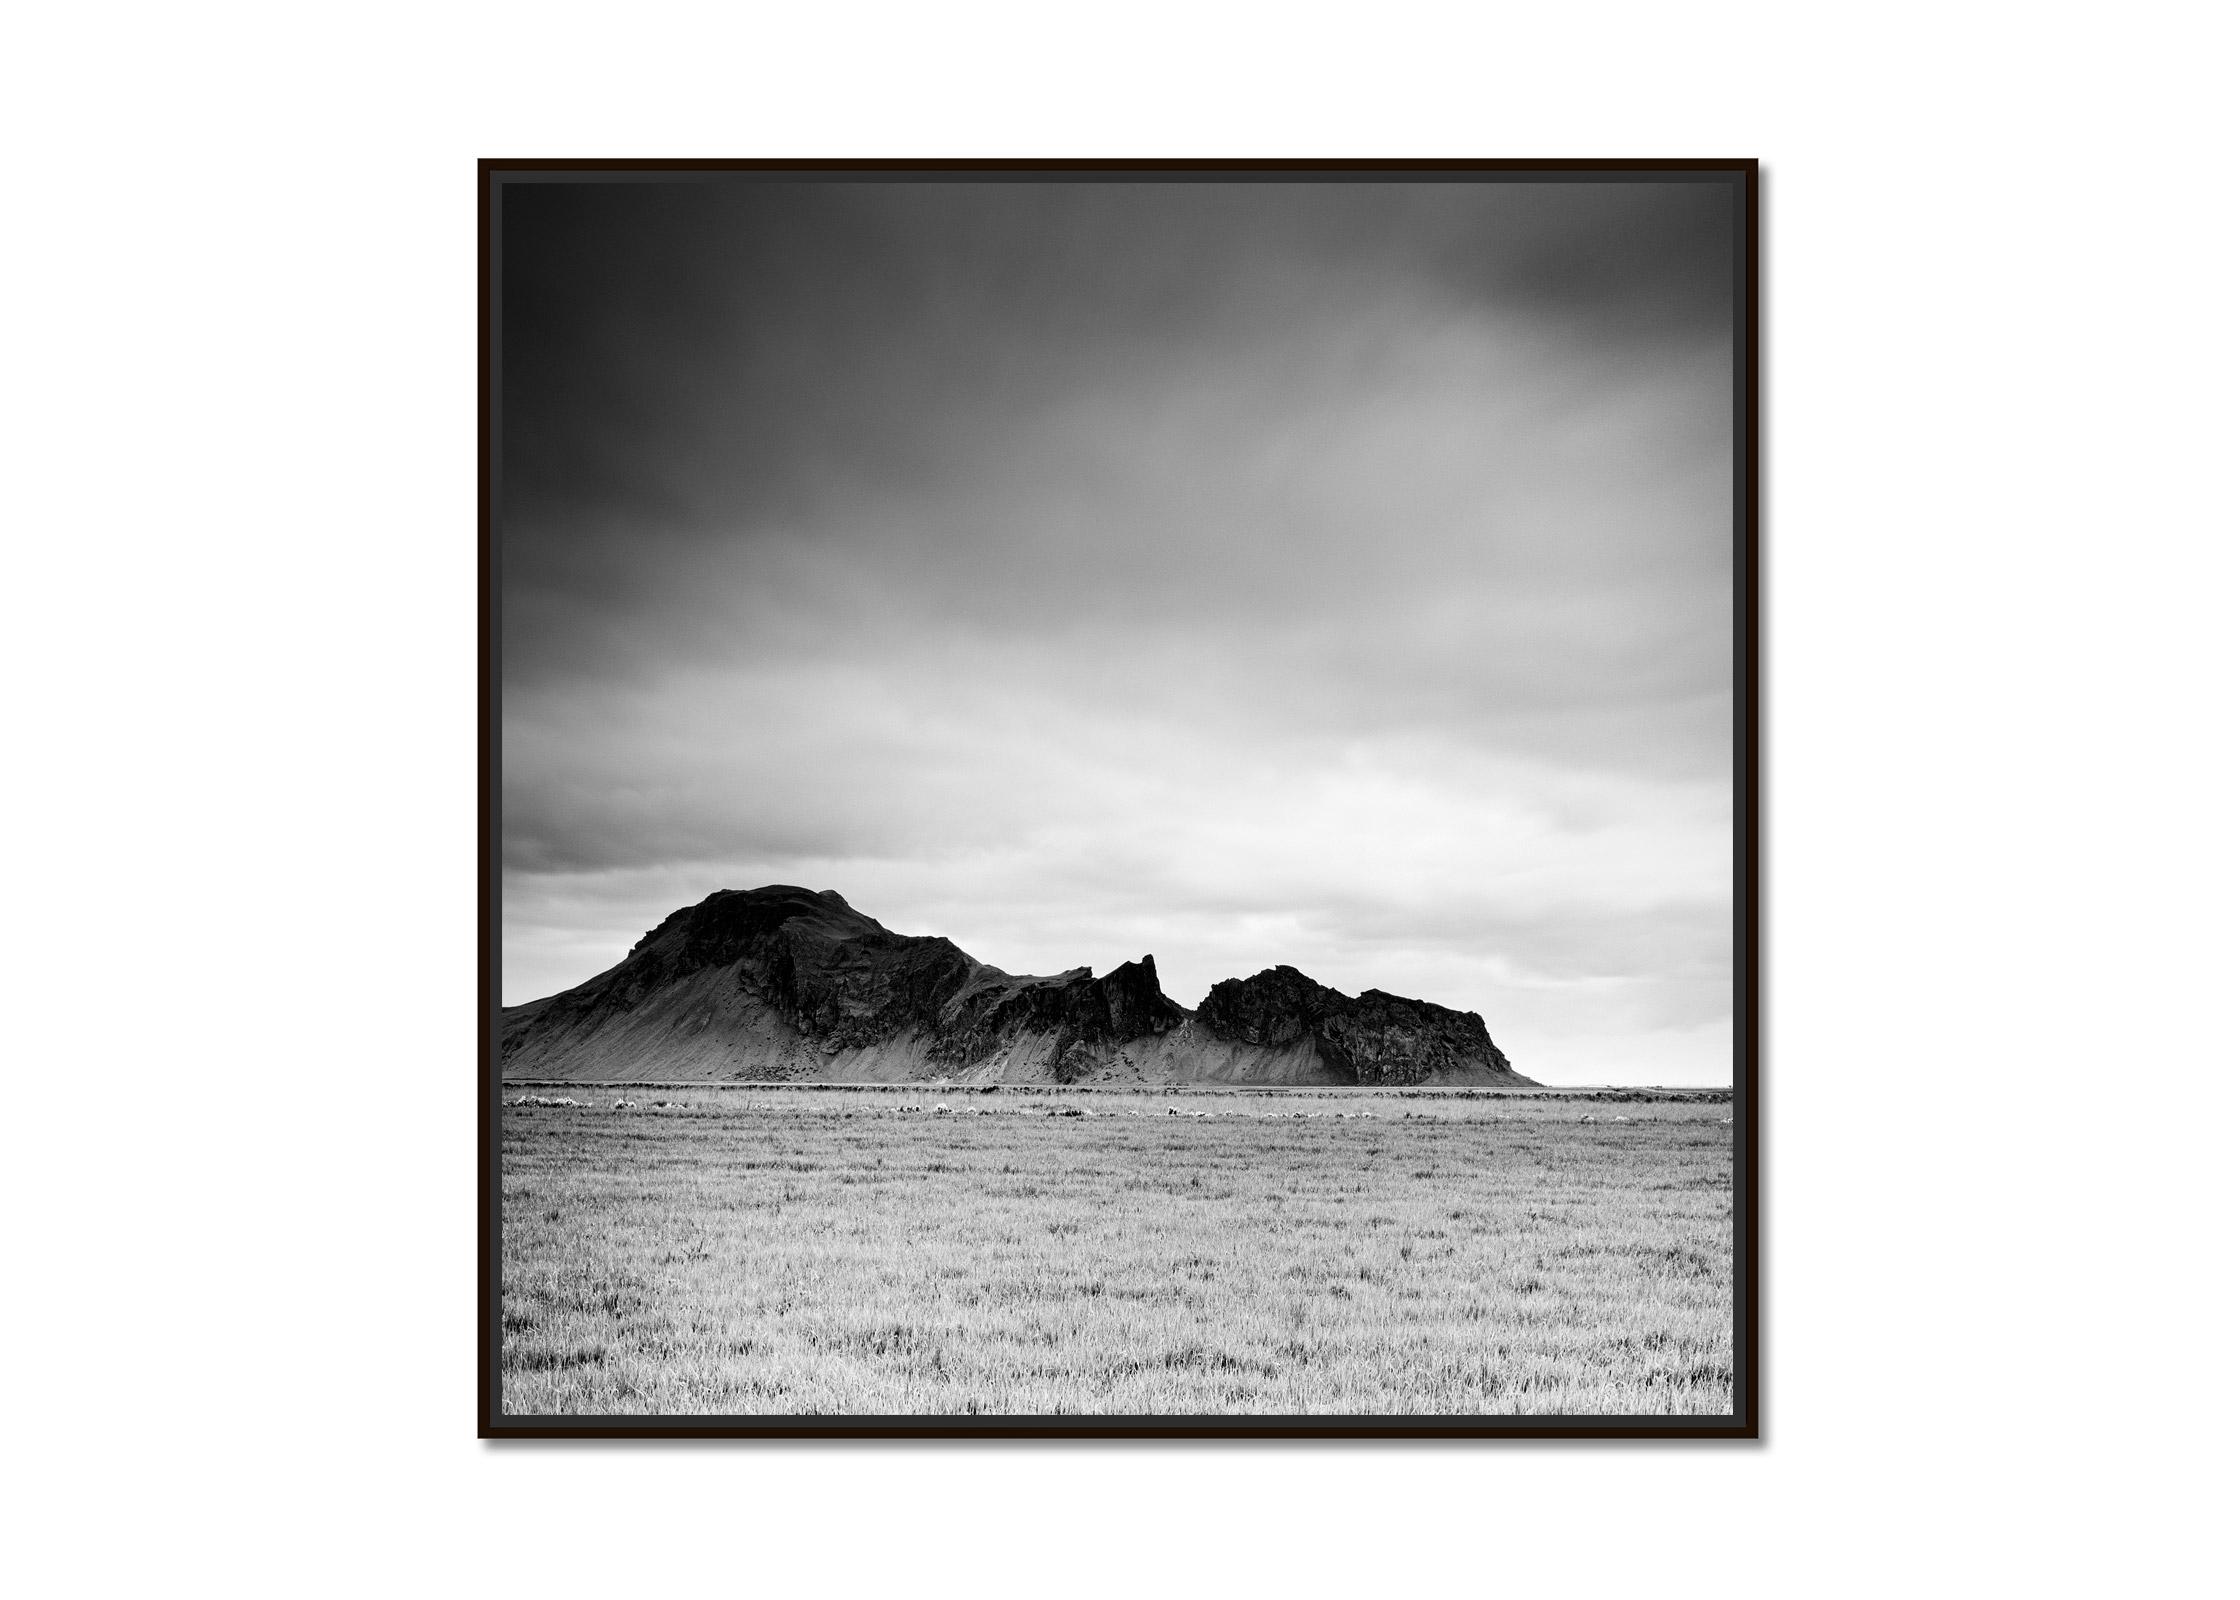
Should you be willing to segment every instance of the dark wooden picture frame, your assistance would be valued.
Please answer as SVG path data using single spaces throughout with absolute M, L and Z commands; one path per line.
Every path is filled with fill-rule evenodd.
M 479 1436 L 486 1439 L 743 1438 L 1548 1438 L 1752 1440 L 1761 1436 L 1764 1360 L 1761 1291 L 1763 1089 L 1760 1054 L 1760 800 L 1759 187 L 1755 160 L 1217 161 L 934 162 L 488 159 L 479 164 L 479 871 L 480 1003 L 475 1111 L 478 1143 L 476 1349 Z M 692 181 L 789 177 L 931 183 L 946 179 L 1201 182 L 1698 182 L 1733 186 L 1732 899 L 1732 1413 L 1728 1415 L 808 1415 L 509 1415 L 502 1410 L 501 1234 L 506 1198 L 501 1152 L 505 1086 L 501 1074 L 501 586 L 499 526 L 503 483 L 501 351 L 502 196 L 511 184 L 589 181 L 641 182 L 666 176 Z

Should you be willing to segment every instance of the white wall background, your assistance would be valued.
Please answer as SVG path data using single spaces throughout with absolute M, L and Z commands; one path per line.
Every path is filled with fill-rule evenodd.
M 1653 1594 L 2205 1592 L 2230 1571 L 2231 1438 L 2236 537 L 2230 12 L 2209 7 L 1946 4 L 1204 8 L 538 6 L 50 8 L 14 20 L 0 75 L 9 153 L 3 336 L 8 806 L 10 1544 L 27 1593 L 1422 1592 Z M 480 155 L 700 155 L 1759 155 L 1766 163 L 1770 604 L 1769 1432 L 1760 1447 L 495 1448 L 473 1441 L 473 159 Z

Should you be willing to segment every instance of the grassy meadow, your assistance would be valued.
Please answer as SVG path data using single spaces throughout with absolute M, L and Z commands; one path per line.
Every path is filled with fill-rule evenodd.
M 1606 1102 L 1527 1094 L 1004 1092 L 782 1088 L 603 1089 L 595 1085 L 530 1092 L 583 1106 L 509 1106 L 502 1112 L 502 1407 L 506 1413 L 1720 1414 L 1732 1410 L 1732 1141 L 1723 1096 Z

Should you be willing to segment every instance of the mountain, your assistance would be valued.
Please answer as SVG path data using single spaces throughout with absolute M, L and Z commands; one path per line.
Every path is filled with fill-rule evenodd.
M 1216 985 L 1195 1014 L 1163 995 L 1152 955 L 1095 976 L 1087 966 L 1051 977 L 1017 977 L 974 959 L 945 938 L 896 935 L 836 894 L 783 885 L 717 893 L 664 919 L 615 967 L 566 992 L 503 1010 L 500 1067 L 506 1077 L 616 1081 L 747 1078 L 816 1081 L 1188 1082 L 1533 1086 L 1511 1069 L 1477 1015 L 1371 990 L 1353 1000 L 1285 966 Z

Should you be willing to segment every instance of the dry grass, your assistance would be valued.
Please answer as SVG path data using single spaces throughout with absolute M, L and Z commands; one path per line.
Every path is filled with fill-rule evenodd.
M 1604 1105 L 1583 1125 L 1580 1102 L 1520 1096 L 1012 1094 L 633 1090 L 638 1112 L 609 1111 L 614 1094 L 576 1091 L 586 1108 L 508 1107 L 503 1120 L 502 1403 L 507 1414 L 1042 1413 L 1724 1413 L 1731 1410 L 1731 1131 L 1723 1104 Z M 685 1110 L 651 1111 L 654 1097 L 687 1101 Z

